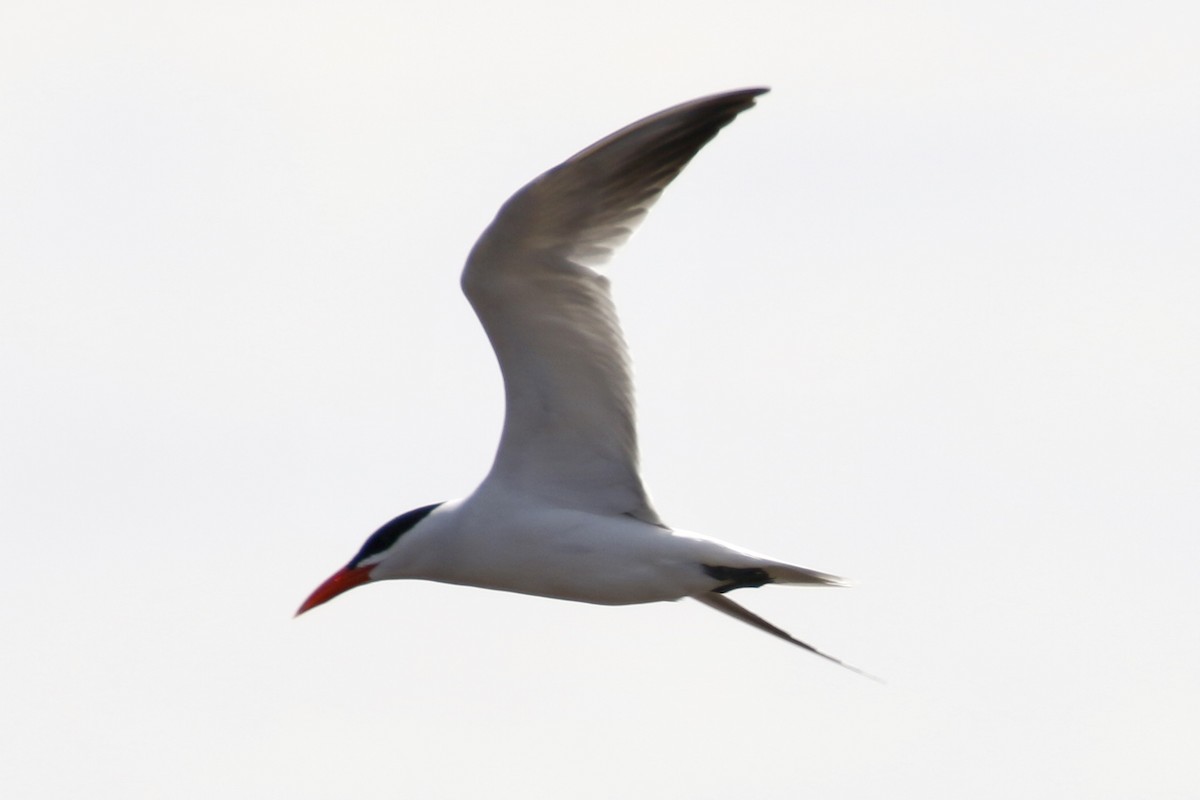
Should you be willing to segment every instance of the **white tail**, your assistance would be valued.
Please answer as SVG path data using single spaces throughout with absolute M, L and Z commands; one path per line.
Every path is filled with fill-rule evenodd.
M 694 595 L 695 599 L 715 609 L 806 650 L 876 682 L 883 683 L 881 679 L 819 650 L 803 641 L 799 640 L 736 603 L 723 594 L 711 592 L 701 595 Z
M 848 579 L 798 566 L 779 562 L 769 562 L 765 568 L 773 583 L 794 584 L 822 585 L 846 587 L 854 583 Z

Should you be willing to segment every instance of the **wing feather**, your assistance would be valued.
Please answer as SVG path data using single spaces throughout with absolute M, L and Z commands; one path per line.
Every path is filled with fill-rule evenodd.
M 706 143 L 766 90 L 747 89 L 694 100 L 647 117 L 595 143 L 529 183 L 507 201 L 473 248 L 462 276 L 462 287 L 487 333 L 500 364 L 505 388 L 506 416 L 497 453 L 488 480 L 559 506 L 632 516 L 661 525 L 639 478 L 633 392 L 629 360 L 606 277 L 595 270 L 626 240 L 661 193 Z

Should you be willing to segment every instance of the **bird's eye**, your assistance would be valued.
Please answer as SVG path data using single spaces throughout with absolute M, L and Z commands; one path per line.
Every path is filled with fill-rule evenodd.
M 437 503 L 412 510 L 403 514 L 387 523 L 370 536 L 348 566 L 352 568 L 360 566 L 362 562 L 386 551 L 393 546 L 400 536 L 411 529 L 441 504 Z

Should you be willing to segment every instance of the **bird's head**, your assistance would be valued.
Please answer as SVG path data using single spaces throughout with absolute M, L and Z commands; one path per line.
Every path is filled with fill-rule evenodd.
M 401 536 L 414 528 L 441 504 L 434 504 L 411 510 L 388 522 L 369 537 L 352 560 L 313 591 L 296 612 L 298 616 L 351 589 L 383 576 L 372 575 L 376 568 L 392 554 Z

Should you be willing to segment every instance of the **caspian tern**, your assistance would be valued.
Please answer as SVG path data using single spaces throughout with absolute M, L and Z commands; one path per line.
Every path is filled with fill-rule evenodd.
M 856 669 L 797 639 L 729 599 L 728 591 L 771 584 L 846 585 L 842 578 L 776 560 L 665 524 L 654 510 L 639 475 L 630 365 L 607 280 L 597 269 L 632 232 L 661 193 L 705 144 L 768 89 L 752 88 L 700 98 L 651 115 L 595 143 L 529 183 L 506 202 L 469 254 L 460 282 L 494 348 L 503 376 L 506 410 L 499 446 L 490 472 L 468 497 L 409 510 L 374 532 L 348 564 L 316 589 L 297 611 L 298 616 L 361 584 L 388 579 L 423 579 L 598 604 L 637 604 L 689 597 L 841 665 Z

